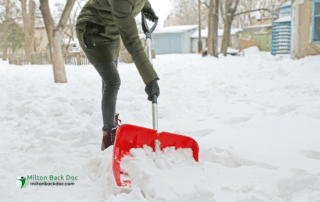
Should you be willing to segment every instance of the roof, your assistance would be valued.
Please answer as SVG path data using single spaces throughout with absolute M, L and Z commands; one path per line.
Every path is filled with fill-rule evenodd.
M 264 24 L 262 25 L 258 25 L 245 27 L 244 29 L 250 29 L 259 28 L 268 27 L 272 27 L 272 24 Z
M 207 38 L 208 36 L 208 29 L 204 29 L 206 30 L 201 30 L 201 37 L 203 38 Z M 241 29 L 235 28 L 237 29 L 231 29 L 231 35 L 235 35 L 238 32 L 243 30 Z M 198 30 L 197 32 L 193 33 L 191 36 L 191 38 L 198 38 L 199 34 Z M 223 36 L 223 31 L 225 30 L 221 29 L 218 29 L 218 36 Z
M 280 6 L 283 7 L 291 6 L 291 1 L 289 1 L 285 3 Z
M 180 26 L 173 26 L 165 27 L 160 29 L 156 29 L 153 33 L 174 33 L 185 32 L 190 30 L 197 29 L 198 27 L 198 25 L 184 25 Z
M 276 22 L 286 22 L 291 21 L 291 16 L 285 16 L 283 17 L 282 17 L 275 21 Z

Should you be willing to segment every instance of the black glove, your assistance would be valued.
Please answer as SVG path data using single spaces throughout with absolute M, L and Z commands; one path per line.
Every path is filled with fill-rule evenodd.
M 152 101 L 154 95 L 157 95 L 158 98 L 160 94 L 159 84 L 158 86 L 157 80 L 159 80 L 158 78 L 154 80 L 153 80 L 150 82 L 146 84 L 145 91 L 146 92 L 148 96 L 148 100 L 151 101 Z
M 142 9 L 141 11 L 145 16 L 147 19 L 153 21 L 151 22 L 156 22 L 154 21 L 158 20 L 158 18 L 155 13 L 153 9 L 152 8 L 151 6 L 149 9 Z

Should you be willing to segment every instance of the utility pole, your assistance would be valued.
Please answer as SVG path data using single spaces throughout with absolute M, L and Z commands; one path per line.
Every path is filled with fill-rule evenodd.
M 199 29 L 198 27 L 199 31 L 199 35 L 198 48 L 198 52 L 199 54 L 202 50 L 202 46 L 201 33 L 201 9 L 200 11 L 201 0 L 198 0 L 198 4 L 199 18 Z

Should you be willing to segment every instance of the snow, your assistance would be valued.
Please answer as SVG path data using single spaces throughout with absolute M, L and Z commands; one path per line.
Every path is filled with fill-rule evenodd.
M 203 58 L 200 54 L 185 54 L 159 55 L 152 61 L 160 79 L 161 94 L 158 101 L 159 131 L 165 131 L 193 137 L 200 145 L 199 163 L 195 163 L 181 153 L 170 150 L 161 157 L 162 163 L 158 165 L 150 153 L 142 159 L 143 152 L 147 153 L 148 149 L 135 151 L 137 155 L 133 157 L 131 163 L 137 163 L 132 169 L 141 173 L 136 176 L 140 185 L 130 193 L 122 193 L 115 183 L 112 170 L 112 147 L 100 152 L 102 119 L 100 104 L 101 96 L 101 79 L 91 65 L 82 66 L 66 65 L 68 84 L 54 84 L 51 65 L 42 65 L 16 66 L 0 60 L 0 201 L 100 201 L 104 202 L 135 201 L 148 201 L 152 202 L 169 201 L 260 202 L 319 202 L 320 196 L 320 101 L 320 71 L 319 66 L 320 56 L 310 56 L 300 60 L 290 60 L 290 55 L 272 57 L 270 53 L 258 52 L 256 48 L 247 48 L 244 57 L 221 56 L 219 59 L 209 56 Z M 123 122 L 152 129 L 151 103 L 147 101 L 142 80 L 133 64 L 119 63 L 119 69 L 122 81 L 116 108 Z M 30 186 L 25 189 L 19 189 L 16 185 L 17 176 L 27 175 L 50 176 L 78 176 L 76 180 L 62 181 L 75 182 L 75 186 Z M 139 171 L 139 164 L 146 165 L 151 169 L 142 166 Z
M 130 152 L 132 156 L 125 156 L 122 160 L 122 169 L 131 176 L 132 184 L 141 188 L 145 194 L 146 199 L 151 200 L 154 198 L 169 202 L 182 201 L 200 201 L 212 199 L 214 193 L 210 188 L 211 184 L 209 180 L 202 180 L 207 178 L 204 172 L 205 167 L 204 164 L 197 164 L 193 158 L 191 149 L 183 149 L 179 148 L 176 151 L 174 147 L 167 147 L 159 154 L 152 152 L 152 148 L 145 146 L 145 148 L 133 149 Z
M 77 40 L 70 40 L 70 44 L 75 44 L 79 46 L 79 41 Z M 69 42 L 69 38 L 65 39 L 62 39 L 62 40 L 64 44 L 68 44 Z
M 291 21 L 291 16 L 289 15 L 290 16 L 286 16 L 282 17 L 275 21 L 276 22 L 284 22 Z

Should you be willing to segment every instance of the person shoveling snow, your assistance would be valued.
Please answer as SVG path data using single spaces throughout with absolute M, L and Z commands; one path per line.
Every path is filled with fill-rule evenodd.
M 143 12 L 148 19 L 154 21 L 158 19 L 148 0 L 137 1 L 133 5 L 129 1 L 117 0 L 112 0 L 108 2 L 102 3 L 98 1 L 89 0 L 82 9 L 77 19 L 76 28 L 77 37 L 80 45 L 90 62 L 98 72 L 102 79 L 102 91 L 103 95 L 102 100 L 103 128 L 103 137 L 101 147 L 102 151 L 114 144 L 116 132 L 119 127 L 117 123 L 118 117 L 115 112 L 116 108 L 116 101 L 121 82 L 117 67 L 120 47 L 120 35 L 126 48 L 131 55 L 136 66 L 146 86 L 145 90 L 148 95 L 148 101 L 155 95 L 159 96 L 160 92 L 157 80 L 159 80 L 158 76 L 152 65 L 148 59 L 139 37 L 134 17 Z

